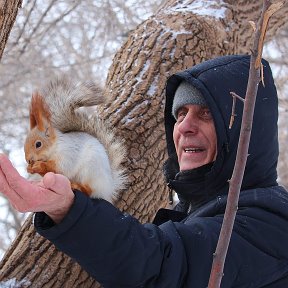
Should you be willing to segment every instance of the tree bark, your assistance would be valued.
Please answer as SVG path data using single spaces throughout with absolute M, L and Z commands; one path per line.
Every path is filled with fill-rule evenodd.
M 248 21 L 257 21 L 261 12 L 262 4 L 259 0 L 234 1 L 230 0 L 224 1 L 201 1 L 208 8 L 200 14 L 201 9 L 194 6 L 200 1 L 186 0 L 169 0 L 161 7 L 156 14 L 140 25 L 130 34 L 126 42 L 115 56 L 107 77 L 106 88 L 106 93 L 111 99 L 107 105 L 99 110 L 101 116 L 117 128 L 118 135 L 125 139 L 128 150 L 128 156 L 125 164 L 128 170 L 129 178 L 129 187 L 116 204 L 120 209 L 133 215 L 142 222 L 151 221 L 159 207 L 168 207 L 168 190 L 164 184 L 161 168 L 166 155 L 166 149 L 163 119 L 165 84 L 168 77 L 177 71 L 182 70 L 207 59 L 226 54 L 247 53 L 251 47 L 253 31 Z M 92 279 L 75 263 L 71 259 L 55 249 L 53 245 L 35 233 L 30 217 L 24 225 L 21 231 L 0 264 L 0 282 L 15 278 L 21 283 L 22 287 L 99 287 L 96 281 Z M 288 8 L 286 3 L 284 8 L 273 17 L 266 39 L 272 37 L 280 27 L 284 26 Z M 205 15 L 205 11 L 212 11 L 211 15 Z
M 0 0 L 0 59 L 1 59 L 10 33 L 16 18 L 18 11 L 22 4 L 22 0 L 11 0 L 7 1 L 3 0 Z

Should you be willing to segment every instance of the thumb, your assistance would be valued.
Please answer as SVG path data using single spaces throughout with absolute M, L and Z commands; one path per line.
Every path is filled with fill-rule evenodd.
M 65 176 L 60 174 L 56 174 L 51 172 L 49 172 L 45 174 L 43 178 L 43 183 L 46 188 L 51 190 L 57 193 L 58 194 L 63 194 L 63 191 L 66 190 L 70 190 L 71 192 L 71 185 L 69 179 Z

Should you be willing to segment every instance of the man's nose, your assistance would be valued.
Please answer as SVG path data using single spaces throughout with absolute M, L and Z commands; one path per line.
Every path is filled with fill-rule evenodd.
M 188 112 L 185 117 L 182 121 L 178 126 L 179 131 L 181 134 L 185 134 L 189 133 L 196 134 L 198 133 L 199 126 L 198 124 L 197 117 L 196 117 L 192 114 L 194 113 Z

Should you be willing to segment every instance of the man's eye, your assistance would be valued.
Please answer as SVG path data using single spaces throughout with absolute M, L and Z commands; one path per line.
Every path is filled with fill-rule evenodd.
M 184 119 L 187 113 L 186 111 L 182 110 L 180 110 L 177 115 L 177 121 L 180 121 Z
M 212 119 L 212 115 L 210 111 L 211 110 L 206 109 L 202 111 L 202 117 L 209 120 Z

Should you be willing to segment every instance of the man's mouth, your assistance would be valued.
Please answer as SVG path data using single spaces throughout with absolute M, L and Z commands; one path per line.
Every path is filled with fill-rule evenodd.
M 197 153 L 202 152 L 206 149 L 200 148 L 195 148 L 187 147 L 189 148 L 184 148 L 185 153 Z

